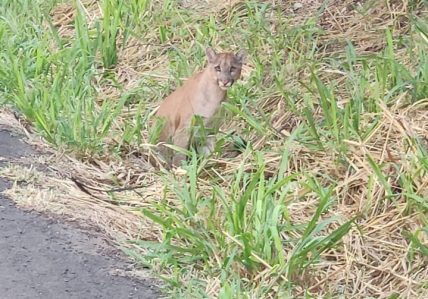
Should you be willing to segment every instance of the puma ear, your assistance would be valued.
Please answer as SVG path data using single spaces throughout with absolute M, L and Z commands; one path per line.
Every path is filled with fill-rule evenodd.
M 217 55 L 215 51 L 210 47 L 209 46 L 206 50 L 207 59 L 209 63 L 214 63 L 217 58 Z
M 243 64 L 244 61 L 246 57 L 246 51 L 243 49 L 242 49 L 238 51 L 235 55 L 236 60 L 240 63 Z

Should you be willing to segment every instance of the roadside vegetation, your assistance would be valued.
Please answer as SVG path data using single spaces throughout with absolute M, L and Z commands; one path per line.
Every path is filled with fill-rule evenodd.
M 97 1 L 1 0 L 0 8 L 0 102 L 4 109 L 14 110 L 30 131 L 39 135 L 59 153 L 50 163 L 60 178 L 46 179 L 42 185 L 36 176 L 24 173 L 34 193 L 50 199 L 44 208 L 57 200 L 55 212 L 62 213 L 74 205 L 73 218 L 81 214 L 117 239 L 123 250 L 164 280 L 166 293 L 175 298 L 428 298 L 428 2 L 423 0 L 335 1 L 310 0 L 292 1 L 199 1 L 101 0 Z M 147 161 L 157 156 L 152 144 L 157 133 L 149 124 L 156 105 L 187 77 L 205 65 L 205 48 L 210 45 L 219 51 L 247 50 L 248 56 L 241 81 L 235 84 L 223 106 L 216 152 L 209 159 L 190 152 L 188 164 L 176 172 L 153 168 Z M 96 198 L 84 193 L 71 181 L 72 177 L 88 186 L 101 189 L 143 186 L 139 189 L 120 192 L 92 191 Z M 66 200 L 53 197 L 55 190 L 70 197 Z M 12 168 L 2 173 L 14 176 Z

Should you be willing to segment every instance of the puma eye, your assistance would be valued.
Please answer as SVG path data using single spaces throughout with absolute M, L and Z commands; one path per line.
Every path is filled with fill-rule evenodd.
M 230 72 L 234 72 L 236 69 L 236 68 L 232 66 L 230 69 Z
M 217 72 L 220 72 L 221 70 L 220 66 L 216 66 L 215 69 Z

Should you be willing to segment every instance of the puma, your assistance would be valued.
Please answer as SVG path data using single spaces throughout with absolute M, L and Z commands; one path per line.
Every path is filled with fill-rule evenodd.
M 191 136 L 191 124 L 193 116 L 199 116 L 203 119 L 204 126 L 209 126 L 211 120 L 226 97 L 227 89 L 231 87 L 236 80 L 240 78 L 243 61 L 245 57 L 245 50 L 240 50 L 237 54 L 229 53 L 221 53 L 217 54 L 211 47 L 207 47 L 206 52 L 208 64 L 204 70 L 194 75 L 172 93 L 162 102 L 157 111 L 156 116 L 163 119 L 165 123 L 159 137 L 159 141 L 165 143 L 169 143 L 184 149 L 188 149 Z M 170 149 L 163 146 L 161 152 L 168 162 L 175 166 L 179 166 L 181 162 L 185 159 L 185 155 L 178 152 L 173 153 Z M 213 145 L 207 144 L 205 152 L 209 147 Z

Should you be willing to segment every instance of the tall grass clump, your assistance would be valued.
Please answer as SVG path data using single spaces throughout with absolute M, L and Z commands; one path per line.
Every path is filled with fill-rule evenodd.
M 124 104 L 123 98 L 115 103 L 105 101 L 98 105 L 96 99 L 96 91 L 91 82 L 98 76 L 99 69 L 95 58 L 99 49 L 98 40 L 90 31 L 82 7 L 76 6 L 76 17 L 73 25 L 75 29 L 75 38 L 69 41 L 60 38 L 56 29 L 48 26 L 40 17 L 38 21 L 31 17 L 35 14 L 44 15 L 35 3 L 30 5 L 28 1 L 19 1 L 9 7 L 2 5 L 5 16 L 2 20 L 4 31 L 1 39 L 3 51 L 2 59 L 4 66 L 0 80 L 4 99 L 11 103 L 27 118 L 34 123 L 47 140 L 60 146 L 65 145 L 79 150 L 95 152 L 102 147 L 103 139 L 108 135 L 112 121 L 118 116 Z M 28 28 L 19 32 L 14 32 L 17 27 Z M 34 5 L 35 12 L 25 7 Z M 48 4 L 44 2 L 42 6 Z

